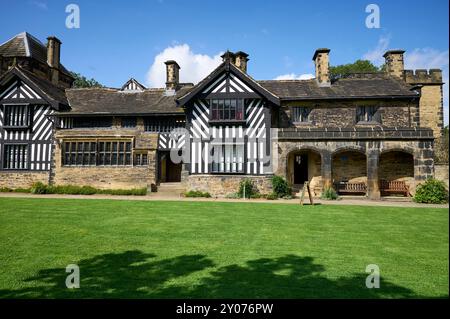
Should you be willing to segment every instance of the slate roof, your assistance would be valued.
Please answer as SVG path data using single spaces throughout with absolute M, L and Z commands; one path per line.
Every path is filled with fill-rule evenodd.
M 389 98 L 411 98 L 420 96 L 417 92 L 411 90 L 411 86 L 402 81 L 380 73 L 374 73 L 370 74 L 364 73 L 359 74 L 352 74 L 345 78 L 338 79 L 329 86 L 319 86 L 315 79 L 305 80 L 272 80 L 256 81 L 262 86 L 277 96 L 282 100 L 307 100 L 330 99 L 348 99 Z
M 0 55 L 6 57 L 28 57 L 33 58 L 47 65 L 47 47 L 40 41 L 36 38 L 30 34 L 26 32 L 22 32 L 11 39 L 1 44 L 0 45 Z M 70 72 L 60 63 L 60 71 L 70 76 Z
M 111 115 L 115 114 L 120 115 L 132 115 L 157 114 L 161 115 L 166 114 L 183 113 L 183 109 L 176 106 L 175 99 L 186 93 L 190 87 L 186 86 L 178 90 L 176 95 L 167 94 L 165 89 L 147 89 L 141 92 L 124 92 L 119 89 L 107 88 L 88 88 L 66 89 L 66 94 L 69 104 L 72 109 L 70 112 L 65 113 L 65 115 Z
M 261 85 L 250 76 L 246 73 L 242 72 L 241 70 L 228 60 L 225 60 L 205 78 L 184 93 L 180 95 L 177 99 L 177 104 L 181 106 L 186 104 L 190 100 L 220 74 L 225 71 L 234 73 L 237 76 L 253 89 L 261 94 L 274 104 L 279 105 L 279 98 L 278 96 Z M 228 51 L 224 54 L 229 54 L 232 53 Z
M 68 103 L 64 89 L 56 86 L 51 82 L 35 75 L 31 72 L 18 66 L 16 66 L 4 73 L 0 79 L 0 92 L 3 86 L 8 84 L 13 77 L 16 76 L 23 80 L 32 88 L 38 91 L 37 93 L 57 110 L 61 109 L 67 109 Z

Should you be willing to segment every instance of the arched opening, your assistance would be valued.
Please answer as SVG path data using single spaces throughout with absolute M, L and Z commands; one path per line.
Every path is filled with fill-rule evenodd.
M 314 196 L 319 196 L 321 192 L 322 188 L 321 163 L 321 155 L 317 151 L 309 149 L 291 151 L 287 159 L 287 180 L 294 192 L 298 192 L 306 182 L 308 182 L 312 191 Z
M 367 191 L 367 164 L 366 155 L 360 151 L 352 150 L 344 150 L 334 154 L 332 158 L 332 175 L 333 185 L 338 194 L 343 195 L 366 195 Z
M 408 196 L 415 191 L 414 174 L 414 159 L 413 155 L 407 152 L 399 150 L 393 150 L 382 153 L 379 160 L 379 168 L 380 190 L 381 196 L 397 195 Z

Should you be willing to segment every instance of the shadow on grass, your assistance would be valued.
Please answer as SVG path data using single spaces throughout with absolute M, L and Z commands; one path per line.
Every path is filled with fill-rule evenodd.
M 313 258 L 288 255 L 278 258 L 263 258 L 249 261 L 244 265 L 232 265 L 216 268 L 212 260 L 203 255 L 185 255 L 158 261 L 155 255 L 135 250 L 114 254 L 105 254 L 82 260 L 78 262 L 81 280 L 79 289 L 68 289 L 64 286 L 67 274 L 64 269 L 58 268 L 40 270 L 36 276 L 25 279 L 24 284 L 34 286 L 15 290 L 0 290 L 0 298 L 404 298 L 419 297 L 409 289 L 381 280 L 381 289 L 369 289 L 365 287 L 365 279 L 367 274 L 363 273 L 332 280 L 323 276 L 325 270 L 324 266 L 314 263 Z M 212 268 L 206 277 L 185 277 L 208 268 Z

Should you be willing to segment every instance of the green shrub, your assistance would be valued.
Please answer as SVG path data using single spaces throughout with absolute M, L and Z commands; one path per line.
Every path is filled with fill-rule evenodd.
M 143 196 L 147 194 L 147 188 L 136 188 L 132 189 L 118 189 L 102 190 L 101 192 L 102 194 L 119 195 L 128 195 Z
M 8 187 L 1 187 L 0 190 L 0 192 L 13 192 L 13 189 L 12 189 Z
M 34 184 L 33 182 L 31 189 L 31 193 L 36 194 L 46 194 L 47 192 L 47 185 L 46 185 L 41 182 L 35 182 Z
M 275 194 L 279 197 L 291 196 L 292 191 L 287 182 L 283 177 L 274 175 L 271 180 L 272 184 L 273 192 Z
M 13 189 L 12 192 L 21 193 L 30 193 L 31 191 L 31 189 L 29 188 L 15 188 L 17 189 Z
M 194 198 L 201 197 L 209 198 L 211 197 L 210 193 L 206 192 L 204 192 L 193 190 L 191 190 L 185 193 L 184 194 L 185 197 L 196 197 Z
M 274 193 L 272 193 L 267 195 L 264 197 L 268 200 L 276 200 L 278 199 L 278 195 Z
M 414 201 L 420 203 L 429 203 L 436 204 L 447 203 L 449 194 L 443 182 L 432 178 L 426 180 L 423 184 L 421 184 L 417 187 L 416 192 L 414 197 Z
M 242 198 L 244 197 L 244 187 L 245 189 L 245 198 L 250 198 L 253 196 L 254 196 L 259 193 L 258 190 L 251 179 L 245 178 L 240 181 L 238 193 L 239 197 Z
M 81 195 L 105 194 L 116 195 L 133 195 L 142 196 L 147 194 L 147 188 L 123 189 L 98 189 L 91 186 L 62 185 L 52 185 L 48 186 L 40 182 L 36 182 L 30 190 L 26 189 L 17 189 L 13 191 L 20 192 L 30 192 L 34 194 L 58 194 Z
M 225 197 L 225 198 L 230 199 L 236 199 L 240 198 L 240 197 L 238 193 L 229 193 L 231 194 L 227 194 Z
M 338 199 L 338 196 L 336 192 L 332 187 L 329 187 L 324 189 L 321 195 L 321 199 L 330 200 L 334 200 Z

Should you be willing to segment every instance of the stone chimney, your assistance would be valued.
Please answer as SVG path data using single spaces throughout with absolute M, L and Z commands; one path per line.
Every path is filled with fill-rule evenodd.
M 235 53 L 235 66 L 239 68 L 242 72 L 247 73 L 247 63 L 249 59 L 248 58 L 248 54 L 242 51 L 239 51 Z
M 229 61 L 234 64 L 235 64 L 235 59 L 236 57 L 234 53 L 228 50 L 223 54 L 221 56 L 223 62 Z
M 47 62 L 50 67 L 51 73 L 51 82 L 58 86 L 59 78 L 60 55 L 61 44 L 61 41 L 57 38 L 53 36 L 51 36 L 47 38 L 48 42 L 47 43 Z
M 385 58 L 386 72 L 388 75 L 403 79 L 404 69 L 404 60 L 403 55 L 405 51 L 403 50 L 389 50 L 382 56 Z
M 330 84 L 329 60 L 329 55 L 330 49 L 324 48 L 320 48 L 315 51 L 313 58 L 313 60 L 315 64 L 315 74 L 316 80 L 320 86 L 329 86 Z
M 172 60 L 169 60 L 165 62 L 166 66 L 166 90 L 173 90 L 173 91 L 177 90 L 177 89 L 179 85 L 179 73 L 180 67 L 176 61 Z

